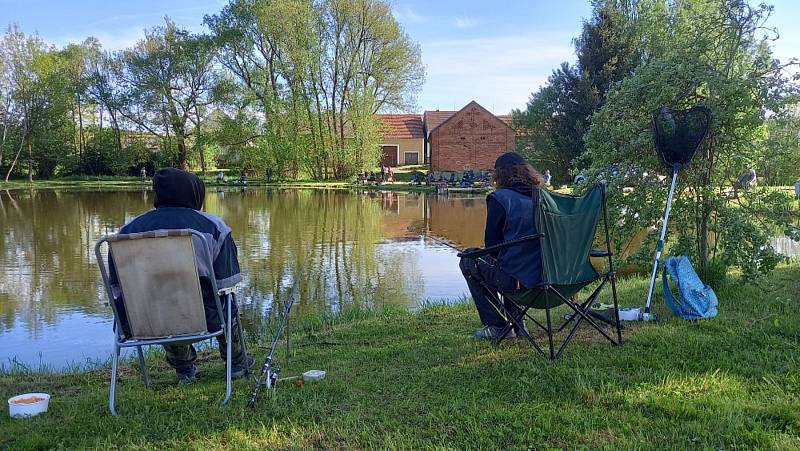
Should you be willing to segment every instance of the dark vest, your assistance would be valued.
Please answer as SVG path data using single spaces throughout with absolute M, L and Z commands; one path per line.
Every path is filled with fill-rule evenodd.
M 506 217 L 503 232 L 504 241 L 514 240 L 537 233 L 534 221 L 533 202 L 531 197 L 510 189 L 499 189 L 489 194 L 504 207 Z M 521 284 L 528 288 L 534 288 L 541 280 L 541 256 L 540 243 L 537 239 L 533 241 L 508 247 L 500 251 L 497 258 L 500 269 L 519 280 Z

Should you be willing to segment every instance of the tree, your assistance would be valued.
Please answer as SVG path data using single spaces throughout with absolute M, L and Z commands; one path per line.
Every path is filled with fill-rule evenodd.
M 42 67 L 40 63 L 42 56 L 46 54 L 47 49 L 44 43 L 38 36 L 28 37 L 16 26 L 10 26 L 7 31 L 3 41 L 4 55 L 8 68 L 6 72 L 10 79 L 7 83 L 10 85 L 11 95 L 9 100 L 12 104 L 20 125 L 20 136 L 18 149 L 4 179 L 8 181 L 16 166 L 23 149 L 27 144 L 28 156 L 28 180 L 33 181 L 33 147 L 34 129 L 39 123 L 45 111 L 47 100 L 43 95 L 44 84 L 41 79 Z
M 145 30 L 145 38 L 131 48 L 115 53 L 104 52 L 98 39 L 92 38 L 57 49 L 35 36 L 28 36 L 12 25 L 0 44 L 0 165 L 6 172 L 6 179 L 25 173 L 20 162 L 27 160 L 28 179 L 64 174 L 125 174 L 142 165 L 177 165 L 184 168 L 197 163 L 204 172 L 208 169 L 208 150 L 252 173 L 271 168 L 279 175 L 295 177 L 302 173 L 318 178 L 344 178 L 378 163 L 378 110 L 411 110 L 424 75 L 419 48 L 398 25 L 386 0 L 233 0 L 218 14 L 204 18 L 212 32 L 210 36 L 190 34 L 166 18 L 164 25 Z
M 264 161 L 282 171 L 296 171 L 300 165 L 315 178 L 345 178 L 359 170 L 375 165 L 379 157 L 375 113 L 382 109 L 407 109 L 412 107 L 424 74 L 420 61 L 419 47 L 404 33 L 392 15 L 390 6 L 383 0 L 331 0 L 320 2 L 304 0 L 233 0 L 220 14 L 206 17 L 205 21 L 211 29 L 220 49 L 219 61 L 239 84 L 242 94 L 236 96 L 238 111 L 256 110 L 262 121 L 250 138 L 268 153 Z
M 575 167 L 572 162 L 584 153 L 584 136 L 589 129 L 591 115 L 602 107 L 606 94 L 616 83 L 632 74 L 640 59 L 640 54 L 631 23 L 633 12 L 627 2 L 608 0 L 594 2 L 593 17 L 584 23 L 581 35 L 573 41 L 578 59 L 577 65 L 573 66 L 565 62 L 550 76 L 546 85 L 532 95 L 524 111 L 517 110 L 513 112 L 515 126 L 520 132 L 518 147 L 537 167 L 550 169 L 556 179 L 565 180 Z
M 727 192 L 744 162 L 754 162 L 764 145 L 766 115 L 783 112 L 798 87 L 783 76 L 785 65 L 771 58 L 767 39 L 758 35 L 771 9 L 765 6 L 751 7 L 743 2 L 727 0 L 699 0 L 665 4 L 657 0 L 637 3 L 639 25 L 643 31 L 641 45 L 648 56 L 632 75 L 609 92 L 605 105 L 593 116 L 591 128 L 587 136 L 587 161 L 592 178 L 607 178 L 610 164 L 620 165 L 621 176 L 610 178 L 609 201 L 612 209 L 621 219 L 614 234 L 620 243 L 655 224 L 663 211 L 668 181 L 657 176 L 667 172 L 659 163 L 652 142 L 649 114 L 662 104 L 682 109 L 700 103 L 713 111 L 712 128 L 692 164 L 682 172 L 670 220 L 675 238 L 671 245 L 670 254 L 691 254 L 702 269 L 708 270 L 712 264 L 740 267 L 748 278 L 773 268 L 778 259 L 769 243 L 771 235 L 781 230 L 789 232 L 798 215 L 787 207 L 788 196 L 773 190 L 751 190 L 737 200 L 729 200 Z M 650 255 L 657 237 L 650 233 L 648 245 L 642 247 L 639 257 Z M 622 187 L 633 187 L 631 194 L 622 194 Z M 664 45 L 665 36 L 669 36 L 670 45 Z
M 99 45 L 92 43 L 86 59 L 88 78 L 86 94 L 97 107 L 97 133 L 87 150 L 87 154 L 81 163 L 81 172 L 93 174 L 103 173 L 108 165 L 101 162 L 107 159 L 105 154 L 123 155 L 123 150 L 121 122 L 125 119 L 121 114 L 125 99 L 124 86 L 122 81 L 123 63 L 121 56 L 102 51 Z M 111 126 L 110 134 L 105 127 L 106 116 Z
M 800 99 L 797 99 L 793 107 L 767 118 L 765 123 L 766 129 L 766 137 L 763 145 L 754 159 L 754 163 L 760 179 L 769 185 L 793 185 L 800 177 Z
M 193 129 L 199 122 L 198 116 L 200 108 L 210 104 L 210 94 L 214 79 L 213 62 L 215 49 L 210 40 L 201 36 L 195 36 L 179 28 L 167 18 L 164 26 L 152 28 L 145 33 L 145 39 L 123 53 L 124 69 L 122 77 L 126 87 L 126 101 L 122 110 L 123 115 L 149 132 L 164 139 L 169 143 L 174 140 L 177 146 L 177 165 L 187 169 L 187 140 L 192 134 Z
M 2 127 L 2 135 L 0 138 L 0 168 L 4 167 L 3 166 L 6 144 L 9 140 L 9 133 L 15 126 L 15 117 L 14 104 L 12 100 L 13 91 L 11 58 L 7 46 L 7 41 L 5 38 L 0 44 L 0 123 Z

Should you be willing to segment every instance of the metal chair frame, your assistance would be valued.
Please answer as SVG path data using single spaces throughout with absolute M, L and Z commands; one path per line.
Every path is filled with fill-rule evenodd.
M 126 234 L 116 234 L 103 236 L 95 245 L 95 254 L 105 287 L 106 293 L 114 315 L 114 332 L 111 383 L 109 395 L 109 409 L 112 416 L 117 416 L 115 401 L 117 376 L 120 354 L 123 348 L 133 347 L 137 349 L 139 366 L 145 386 L 149 388 L 149 376 L 143 352 L 143 346 L 160 345 L 177 342 L 200 341 L 224 335 L 226 342 L 226 394 L 221 404 L 226 405 L 230 401 L 232 389 L 232 342 L 231 331 L 233 319 L 231 309 L 236 297 L 232 288 L 218 290 L 214 273 L 212 255 L 205 237 L 199 232 L 189 229 L 176 230 L 160 231 Z M 190 334 L 143 339 L 129 338 L 124 335 L 120 315 L 115 302 L 109 276 L 108 262 L 103 259 L 101 248 L 104 243 L 108 244 L 109 256 L 111 256 L 110 242 L 121 240 L 156 239 L 175 235 L 195 237 L 199 240 L 193 240 L 191 245 L 198 241 L 203 245 L 201 256 L 206 260 L 211 284 L 217 310 L 222 321 L 219 330 L 215 332 L 206 331 Z M 242 346 L 244 346 L 244 336 L 239 313 L 237 308 L 237 320 Z M 219 295 L 224 295 L 227 309 L 223 310 Z M 197 269 L 196 260 L 190 263 Z M 201 297 L 197 302 L 203 302 Z

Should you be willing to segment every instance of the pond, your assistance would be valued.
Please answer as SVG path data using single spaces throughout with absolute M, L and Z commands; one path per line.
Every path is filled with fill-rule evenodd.
M 446 197 L 427 194 L 368 191 L 360 193 L 336 190 L 279 190 L 260 188 L 245 191 L 231 190 L 208 192 L 205 209 L 223 218 L 232 229 L 239 248 L 239 258 L 245 278 L 238 295 L 246 328 L 261 328 L 275 299 L 283 300 L 295 280 L 301 286 L 293 316 L 325 311 L 335 312 L 348 305 L 380 308 L 388 304 L 413 308 L 424 302 L 452 302 L 469 292 L 459 272 L 456 252 L 433 237 L 442 238 L 458 246 L 476 246 L 482 244 L 485 209 L 482 197 Z M 0 220 L 3 232 L 0 254 L 0 367 L 7 369 L 16 363 L 34 369 L 92 365 L 110 358 L 113 317 L 106 301 L 93 247 L 99 237 L 116 231 L 125 222 L 151 208 L 154 195 L 149 190 L 133 191 L 22 190 L 0 192 Z
M 268 188 L 251 188 L 247 190 L 208 191 L 205 209 L 223 218 L 231 226 L 239 248 L 239 259 L 245 278 L 238 294 L 245 326 L 249 332 L 263 331 L 274 301 L 285 301 L 295 280 L 299 285 L 298 298 L 292 317 L 322 312 L 336 312 L 348 305 L 376 308 L 391 305 L 412 309 L 425 302 L 453 302 L 469 293 L 459 271 L 456 251 L 441 242 L 441 238 L 459 247 L 478 246 L 482 244 L 485 215 L 483 196 L 439 196 L 431 194 L 332 190 L 279 190 Z M 117 231 L 122 224 L 152 207 L 152 191 L 18 190 L 0 192 L 0 222 L 4 234 L 0 247 L 0 371 L 17 364 L 34 369 L 60 369 L 106 362 L 110 356 L 113 318 L 106 300 L 94 254 L 94 244 L 101 236 Z M 780 235 L 771 242 L 779 252 L 797 258 L 800 254 L 800 244 Z

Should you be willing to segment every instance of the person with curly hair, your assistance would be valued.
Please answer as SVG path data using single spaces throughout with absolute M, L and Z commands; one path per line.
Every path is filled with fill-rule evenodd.
M 486 285 L 496 292 L 513 292 L 535 287 L 541 280 L 540 242 L 535 240 L 505 248 L 480 259 L 462 258 L 459 266 L 465 278 L 483 326 L 474 334 L 477 338 L 494 340 L 499 338 L 507 321 L 494 304 L 486 291 Z M 488 247 L 537 233 L 533 218 L 533 190 L 544 185 L 542 176 L 516 152 L 507 152 L 496 159 L 493 183 L 496 189 L 486 197 L 487 215 L 484 244 Z M 513 304 L 507 302 L 506 309 L 514 309 Z M 512 334 L 519 334 L 516 329 Z

